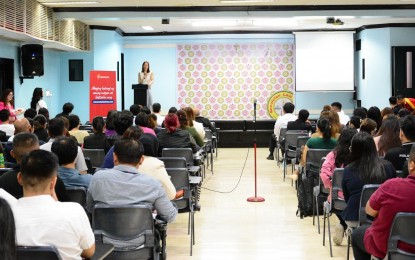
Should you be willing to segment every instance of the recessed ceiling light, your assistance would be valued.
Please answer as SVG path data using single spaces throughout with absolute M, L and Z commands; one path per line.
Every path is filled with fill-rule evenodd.
M 60 2 L 41 2 L 41 4 L 48 5 L 69 5 L 86 4 L 97 4 L 101 2 L 97 1 L 62 1 Z
M 141 26 L 141 28 L 147 31 L 154 31 L 154 28 L 150 26 Z

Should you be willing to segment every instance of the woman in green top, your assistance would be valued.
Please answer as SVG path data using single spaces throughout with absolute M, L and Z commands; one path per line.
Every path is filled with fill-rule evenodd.
M 306 164 L 306 160 L 308 149 L 333 149 L 337 144 L 337 139 L 331 137 L 332 135 L 330 122 L 328 118 L 323 117 L 318 121 L 317 126 L 316 136 L 309 139 L 303 149 L 299 166 L 303 168 Z M 293 172 L 292 179 L 297 180 L 298 178 L 299 171 L 298 169 Z
M 199 147 L 202 147 L 204 145 L 204 141 L 203 140 L 200 136 L 196 130 L 193 126 L 189 126 L 189 120 L 188 120 L 186 112 L 183 110 L 179 110 L 175 113 L 178 117 L 180 124 L 180 128 L 184 130 L 187 130 L 194 139 L 196 143 Z

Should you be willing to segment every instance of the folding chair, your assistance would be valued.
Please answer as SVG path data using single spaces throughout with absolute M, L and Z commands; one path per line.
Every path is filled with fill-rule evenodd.
M 187 168 L 187 163 L 185 158 L 183 157 L 158 157 L 158 159 L 164 162 L 165 168 Z
M 85 157 L 89 157 L 91 162 L 91 166 L 94 168 L 97 168 L 101 166 L 104 160 L 106 154 L 105 153 L 104 149 L 83 149 L 83 152 Z
M 317 218 L 318 228 L 318 234 L 320 234 L 320 225 L 319 212 L 318 201 L 320 194 L 324 194 L 326 198 L 327 198 L 330 191 L 324 187 L 323 183 L 319 175 L 318 180 L 318 185 L 313 188 L 313 194 L 314 198 L 313 207 L 313 226 L 315 223 L 315 217 Z M 323 164 L 326 158 L 327 157 L 322 157 L 321 159 L 319 171 L 320 173 L 322 165 Z M 316 212 L 316 215 L 314 215 L 314 212 Z
M 55 246 L 18 246 L 17 249 L 17 259 L 20 260 L 60 260 L 61 258 L 57 249 Z
M 84 187 L 74 186 L 69 186 L 71 187 L 66 187 L 67 193 L 71 202 L 75 202 L 80 204 L 85 210 L 86 208 L 86 201 L 87 191 Z
M 183 157 L 185 158 L 187 163 L 187 167 L 191 175 L 195 175 L 202 176 L 201 173 L 201 167 L 195 165 L 195 160 L 199 163 L 201 163 L 201 159 L 202 158 L 198 157 L 195 158 L 191 148 L 163 148 L 162 153 L 162 157 Z
M 212 175 L 213 173 L 213 149 L 214 151 L 213 144 L 213 137 L 212 133 L 210 129 L 205 129 L 205 140 L 206 140 L 204 148 L 205 152 L 206 152 L 208 165 L 207 164 L 208 168 L 210 164 Z
M 93 210 L 92 221 L 92 227 L 97 241 L 114 245 L 114 250 L 106 259 L 159 259 L 160 253 L 158 248 L 160 247 L 159 243 L 162 242 L 161 251 L 163 257 L 165 250 L 165 234 L 160 234 L 160 239 L 157 237 L 155 229 L 155 221 L 153 218 L 151 206 L 145 205 L 110 205 L 96 204 Z
M 296 148 L 297 142 L 297 138 L 301 136 L 308 136 L 308 135 L 307 131 L 297 130 L 290 130 L 286 132 L 285 139 L 285 145 L 284 143 L 285 149 L 283 161 L 283 181 L 285 181 L 285 179 L 287 171 L 287 164 L 288 158 L 292 160 L 296 158 L 297 152 L 297 146 Z M 294 169 L 294 162 L 292 162 L 292 173 Z
M 282 155 L 282 143 L 285 139 L 286 131 L 287 133 L 287 128 L 282 128 L 280 129 L 280 133 L 278 139 L 277 141 L 276 139 L 276 146 L 275 151 L 277 163 L 277 166 L 280 167 L 280 150 Z
M 398 248 L 398 242 L 400 241 L 410 245 L 415 246 L 415 213 L 408 213 L 400 212 L 396 214 L 393 222 L 388 242 L 388 249 L 387 253 L 388 259 L 393 260 L 404 260 L 415 259 L 415 254 L 405 251 L 402 249 Z
M 367 225 L 371 225 L 373 221 L 372 218 L 367 215 L 365 209 L 366 205 L 370 198 L 373 193 L 378 189 L 380 185 L 376 184 L 367 184 L 369 185 L 364 185 L 361 194 L 359 208 L 359 215 L 358 226 Z M 348 227 L 347 231 L 346 232 L 348 237 L 347 246 L 347 260 L 349 259 L 350 253 L 351 240 L 351 236 L 353 229 L 354 228 Z
M 199 178 L 199 182 L 196 181 L 192 188 L 190 182 L 188 171 L 186 168 L 166 168 L 168 174 L 171 178 L 171 180 L 177 191 L 178 190 L 184 190 L 184 194 L 182 198 L 175 199 L 173 201 L 177 206 L 179 213 L 189 213 L 188 224 L 188 233 L 190 233 L 190 255 L 192 255 L 192 247 L 195 243 L 194 213 L 196 208 L 198 208 L 198 191 L 194 188 L 201 183 L 201 177 L 196 177 Z
M 329 239 L 330 251 L 330 256 L 333 257 L 332 250 L 331 234 L 330 227 L 330 216 L 333 209 L 337 210 L 338 211 L 342 211 L 346 207 L 346 203 L 344 199 L 340 198 L 338 195 L 339 192 L 342 191 L 342 182 L 344 169 L 342 168 L 336 168 L 334 171 L 332 182 L 331 199 L 331 203 L 327 201 L 325 203 L 324 201 L 323 212 L 324 216 L 323 233 L 323 246 L 325 246 L 325 234 L 326 220 L 327 218 L 328 235 Z

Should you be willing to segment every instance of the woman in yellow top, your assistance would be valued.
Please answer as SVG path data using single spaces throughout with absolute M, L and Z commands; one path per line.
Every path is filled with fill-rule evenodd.
M 142 69 L 140 73 L 139 71 L 138 80 L 139 84 L 144 84 L 148 85 L 147 94 L 147 107 L 150 108 L 152 107 L 152 101 L 151 88 L 154 81 L 154 74 L 151 70 L 150 72 L 150 66 L 148 61 L 144 61 L 142 65 Z

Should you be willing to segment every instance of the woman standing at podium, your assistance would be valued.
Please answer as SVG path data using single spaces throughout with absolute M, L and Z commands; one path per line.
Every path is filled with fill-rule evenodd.
M 152 100 L 151 91 L 151 87 L 154 81 L 154 73 L 150 71 L 150 66 L 148 61 L 144 61 L 142 65 L 142 69 L 140 73 L 139 74 L 138 83 L 140 84 L 144 84 L 148 85 L 147 94 L 147 107 L 150 108 L 152 107 Z

